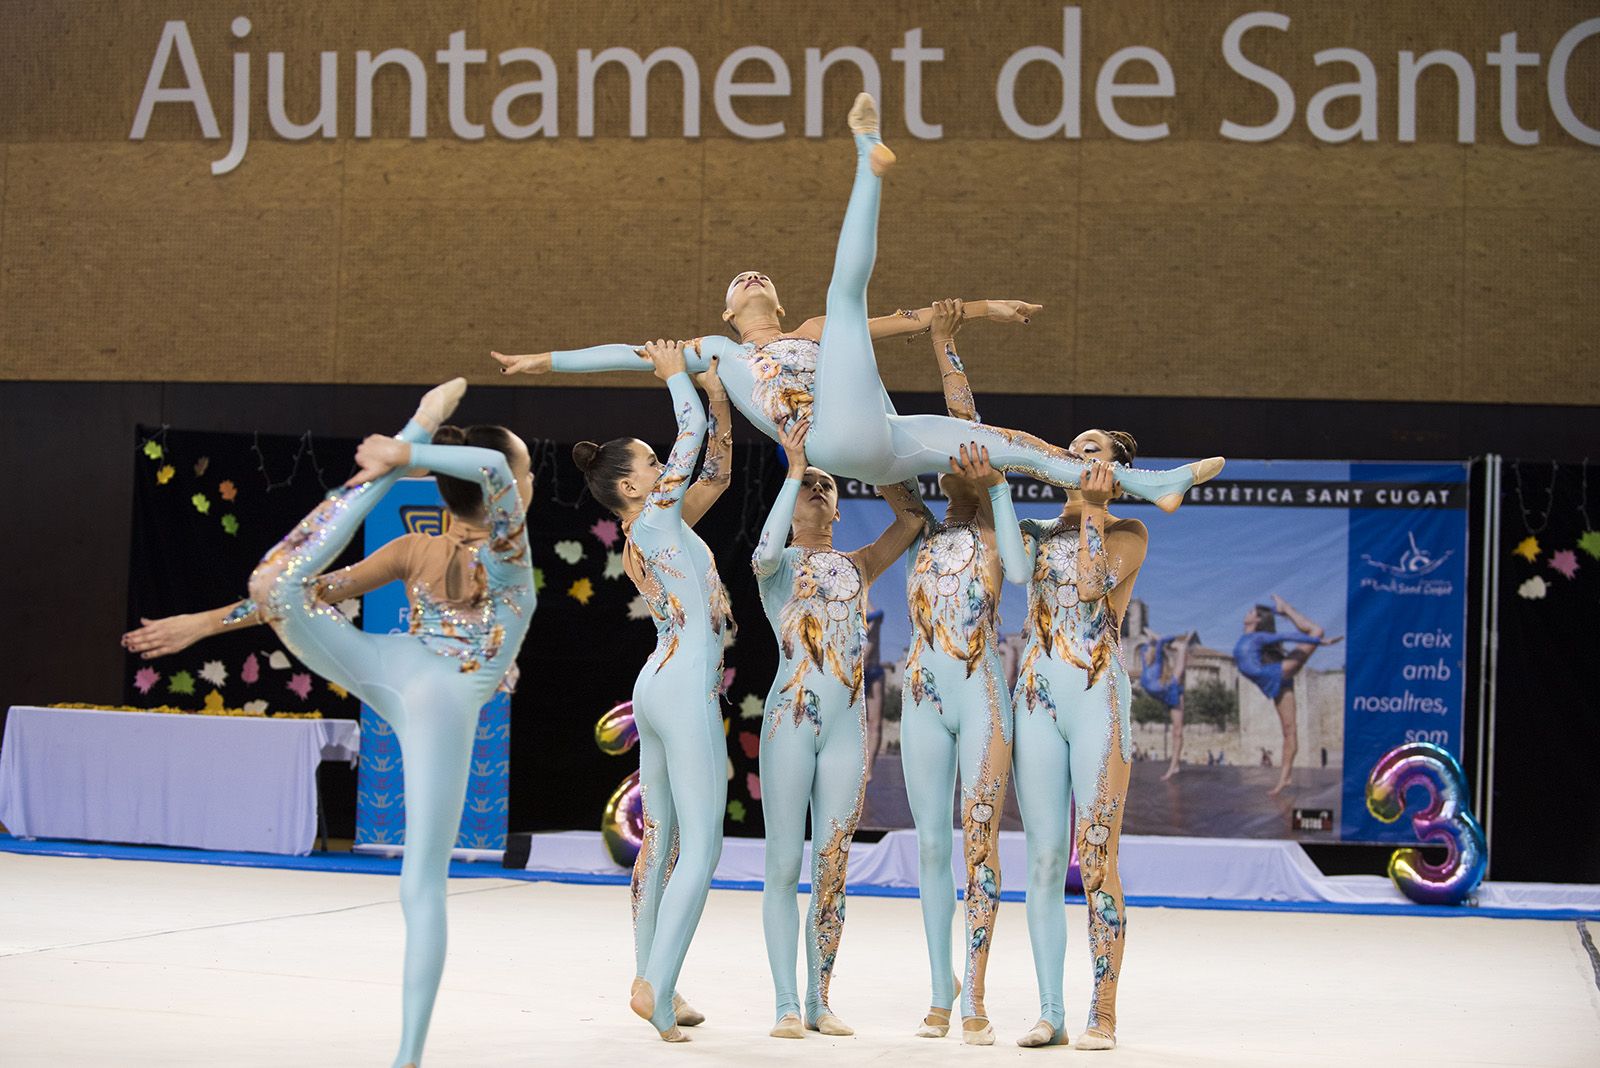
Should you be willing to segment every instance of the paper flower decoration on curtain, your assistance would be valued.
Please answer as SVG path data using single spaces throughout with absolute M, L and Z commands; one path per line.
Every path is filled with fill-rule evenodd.
M 576 580 L 571 584 L 567 591 L 568 596 L 586 606 L 594 593 L 591 579 L 584 577 Z
M 1584 532 L 1579 538 L 1577 544 L 1578 549 L 1595 559 L 1600 560 L 1600 531 L 1589 530 Z
M 196 510 L 202 514 L 208 514 L 210 509 L 210 499 L 201 493 L 196 493 L 191 498 L 191 502 Z
M 146 441 L 143 447 L 143 452 L 145 456 L 152 460 L 160 460 L 164 454 L 162 446 L 156 440 L 152 439 Z
M 1518 589 L 1518 594 L 1525 599 L 1533 600 L 1542 599 L 1547 595 L 1548 585 L 1542 576 L 1534 576 L 1521 584 Z
M 742 823 L 746 819 L 747 811 L 745 806 L 740 799 L 734 799 L 728 803 L 727 810 L 729 818 L 738 823 Z
M 357 597 L 347 599 L 338 603 L 337 608 L 347 619 L 353 622 L 359 619 L 362 605 L 362 598 Z
M 621 554 L 616 552 L 608 552 L 603 572 L 603 579 L 619 579 L 625 576 L 624 560 Z
M 219 484 L 218 491 L 219 496 L 225 501 L 233 501 L 237 495 L 237 488 L 231 480 L 225 480 Z
M 291 666 L 291 662 L 288 656 L 281 651 L 274 651 L 269 655 L 268 662 L 268 666 L 275 670 L 286 670 Z
M 740 719 L 758 720 L 764 717 L 764 702 L 760 697 L 752 693 L 745 696 L 740 703 Z
M 554 554 L 570 565 L 575 565 L 584 558 L 584 550 L 580 542 L 570 539 L 556 542 L 553 547 Z
M 1530 536 L 1524 539 L 1512 550 L 1513 554 L 1521 556 L 1531 563 L 1535 561 L 1542 550 L 1536 537 Z
M 736 673 L 736 668 L 725 668 L 723 672 L 723 677 L 721 685 L 719 689 L 719 694 L 726 694 L 730 688 L 734 680 Z
M 225 707 L 223 698 L 219 690 L 213 688 L 207 695 L 204 701 L 204 708 L 208 711 L 220 711 Z
M 203 456 L 194 463 L 193 471 L 196 478 L 203 476 L 209 465 L 209 457 Z
M 650 611 L 642 595 L 636 595 L 629 603 L 627 607 L 627 619 L 632 620 L 642 620 L 650 618 Z
M 1580 566 L 1574 551 L 1570 550 L 1562 550 L 1553 554 L 1548 565 L 1569 580 L 1573 579 Z
M 308 698 L 312 685 L 311 676 L 305 672 L 295 672 L 287 683 L 287 688 L 298 696 L 302 701 Z
M 749 759 L 758 759 L 760 738 L 757 733 L 749 731 L 741 731 L 738 737 L 742 752 Z
M 141 694 L 148 694 L 161 677 L 161 673 L 153 667 L 143 667 L 134 675 L 134 685 Z
M 166 485 L 175 475 L 175 468 L 169 464 L 163 466 L 157 470 L 155 477 L 159 485 Z
M 260 674 L 260 667 L 256 654 L 252 653 L 248 655 L 242 666 L 240 676 L 243 682 L 247 684 L 253 684 L 258 681 Z
M 759 801 L 761 798 L 761 789 L 759 777 L 755 772 L 747 773 L 747 790 L 751 799 Z
M 236 536 L 240 528 L 239 520 L 233 513 L 229 513 L 222 516 L 220 521 L 223 531 L 231 536 Z
M 542 568 L 533 567 L 533 579 L 535 592 L 542 591 L 546 586 L 546 579 L 545 574 Z
M 268 711 L 269 705 L 267 701 L 258 699 L 248 702 L 243 706 L 244 710 L 255 713 L 264 713 Z
M 169 678 L 169 691 L 175 694 L 192 695 L 195 689 L 193 676 L 186 670 L 177 673 Z
M 336 682 L 328 681 L 326 685 L 328 689 L 340 698 L 349 698 L 349 691 Z
M 200 678 L 216 687 L 222 687 L 226 682 L 228 673 L 221 660 L 211 660 L 204 664 L 199 673 Z
M 603 546 L 608 549 L 613 548 L 619 537 L 620 532 L 617 522 L 611 519 L 599 519 L 591 526 L 590 531 Z

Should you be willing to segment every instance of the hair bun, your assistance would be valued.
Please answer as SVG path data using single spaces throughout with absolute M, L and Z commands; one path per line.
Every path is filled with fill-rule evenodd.
M 1131 465 L 1138 455 L 1138 447 L 1135 438 L 1126 431 L 1117 430 L 1107 432 L 1109 437 L 1122 455 L 1121 462 Z
M 446 424 L 439 427 L 432 436 L 432 443 L 442 445 L 464 445 L 467 441 L 467 435 L 461 428 Z
M 581 441 L 573 446 L 572 455 L 573 461 L 581 471 L 587 473 L 594 465 L 600 451 L 600 445 L 591 441 Z

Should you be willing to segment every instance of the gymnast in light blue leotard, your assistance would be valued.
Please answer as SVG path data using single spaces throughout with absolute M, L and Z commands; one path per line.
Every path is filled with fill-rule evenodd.
M 402 1035 L 395 1066 L 419 1064 L 446 954 L 446 881 L 450 856 L 459 830 L 480 710 L 513 668 L 535 607 L 535 589 L 525 529 L 525 508 L 532 486 L 527 448 L 515 435 L 499 427 L 441 428 L 467 388 L 463 378 L 431 391 L 398 437 L 369 436 L 356 453 L 361 470 L 344 488 L 334 492 L 267 553 L 249 580 L 250 599 L 213 612 L 149 622 L 123 639 L 126 647 L 147 656 L 170 653 L 207 634 L 266 621 L 304 665 L 359 697 L 393 727 L 402 750 L 406 826 L 400 892 L 406 927 Z M 406 471 L 434 471 L 453 517 L 448 534 L 406 534 L 354 566 L 325 575 L 382 496 Z M 412 607 L 408 634 L 367 634 L 332 606 L 392 581 L 403 581 Z M 436 430 L 439 440 L 480 441 L 491 447 L 429 444 Z
M 784 333 L 778 323 L 782 310 L 770 279 L 758 272 L 742 272 L 728 288 L 723 319 L 739 331 L 740 341 L 716 335 L 698 338 L 689 349 L 689 367 L 698 371 L 717 358 L 734 406 L 770 438 L 800 414 L 811 420 L 809 457 L 834 476 L 876 485 L 896 484 L 916 475 L 942 473 L 961 445 L 976 439 L 1000 469 L 1029 475 L 1060 486 L 1075 486 L 1085 465 L 1066 451 L 1020 431 L 974 424 L 950 416 L 897 414 L 883 386 L 872 346 L 874 340 L 923 332 L 932 320 L 929 308 L 868 319 L 865 294 L 875 259 L 881 175 L 894 156 L 881 143 L 875 102 L 863 93 L 849 116 L 857 151 L 856 176 L 842 226 L 824 317 L 808 320 L 795 333 Z M 507 373 L 579 372 L 642 369 L 636 345 L 609 344 L 579 350 L 512 356 L 495 355 Z M 1213 477 L 1224 465 L 1219 457 L 1163 472 L 1128 469 L 1119 473 L 1123 489 L 1168 511 L 1178 508 L 1188 487 Z M 973 301 L 963 306 L 967 317 L 1026 323 L 1040 308 L 1017 301 Z
M 1292 679 L 1301 672 L 1318 646 L 1332 644 L 1342 639 L 1326 639 L 1324 629 L 1300 613 L 1280 597 L 1274 594 L 1274 605 L 1255 604 L 1245 613 L 1244 631 L 1234 649 L 1234 657 L 1240 673 L 1250 680 L 1275 706 L 1283 732 L 1283 746 L 1280 778 L 1269 794 L 1278 794 L 1292 784 L 1293 766 L 1298 751 L 1297 706 Z M 1284 614 L 1302 633 L 1282 634 L 1276 633 L 1276 617 Z M 1284 650 L 1286 644 L 1296 648 Z
M 722 677 L 723 632 L 730 619 L 728 599 L 710 550 L 691 527 L 726 487 L 731 438 L 714 428 L 701 480 L 689 482 L 708 429 L 705 413 L 684 364 L 681 344 L 657 341 L 645 347 L 657 376 L 667 382 L 679 431 L 664 465 L 642 441 L 621 438 L 601 445 L 583 441 L 573 451 L 592 496 L 621 519 L 627 535 L 623 564 L 657 624 L 657 645 L 636 679 L 632 706 L 639 735 L 643 835 L 632 878 L 637 971 L 629 1005 L 669 1042 L 688 1041 L 678 1024 L 685 1007 L 675 993 L 679 973 L 706 901 L 722 845 L 728 759 L 719 699 Z M 726 404 L 714 372 L 700 376 L 725 427 Z
M 763 921 L 777 1004 L 773 1038 L 803 1038 L 808 1029 L 834 1036 L 854 1033 L 830 1010 L 829 987 L 842 935 L 848 855 L 864 803 L 868 761 L 864 661 L 867 630 L 863 612 L 869 586 L 902 555 L 923 527 L 927 514 L 918 497 L 899 486 L 884 487 L 882 493 L 895 509 L 895 520 L 874 543 L 843 553 L 833 547 L 832 528 L 837 518 L 838 489 L 830 474 L 808 465 L 804 448 L 809 427 L 803 418 L 779 433 L 790 467 L 764 527 L 752 561 L 764 607 L 779 644 L 780 664 L 766 701 L 759 757 L 766 839 Z M 807 990 L 803 1009 L 796 989 L 797 889 L 809 810 L 812 828 L 811 902 L 806 925 Z

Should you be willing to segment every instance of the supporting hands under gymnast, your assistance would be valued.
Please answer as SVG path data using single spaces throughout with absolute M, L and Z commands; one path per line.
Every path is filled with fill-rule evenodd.
M 655 376 L 665 382 L 675 375 L 687 371 L 684 353 L 685 342 L 658 339 L 647 343 L 639 350 L 644 358 L 652 364 Z
M 779 429 L 779 442 L 783 449 L 788 462 L 787 478 L 799 479 L 804 476 L 808 464 L 804 449 L 805 442 L 810 428 L 810 421 L 808 417 L 802 416 Z
M 1114 474 L 1112 465 L 1102 460 L 1090 461 L 1089 470 L 1083 475 L 1079 488 L 1084 504 L 1089 507 L 1104 508 L 1120 491 L 1120 487 Z
M 932 307 L 933 314 L 931 329 L 931 336 L 935 345 L 941 345 L 945 342 L 952 341 L 966 318 L 964 302 L 956 298 L 935 301 Z M 1021 302 L 991 301 L 991 305 L 1011 304 L 1019 306 Z M 1038 311 L 1039 306 L 1027 305 L 1025 306 Z M 1022 318 L 1024 323 L 1029 320 Z
M 408 466 L 411 458 L 411 449 L 408 443 L 387 435 L 373 434 L 363 440 L 356 450 L 357 472 L 343 484 L 348 488 L 372 481 L 397 468 Z
M 951 472 L 956 476 L 967 480 L 975 485 L 985 487 L 998 485 L 1005 481 L 1005 475 L 991 465 L 988 449 L 975 442 L 961 445 L 959 460 L 956 456 L 950 459 Z

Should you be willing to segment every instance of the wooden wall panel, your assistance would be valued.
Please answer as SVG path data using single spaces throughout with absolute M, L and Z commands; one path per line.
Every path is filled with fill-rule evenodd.
M 765 5 L 735 0 L 654 8 L 557 0 L 305 4 L 287 0 L 13 0 L 0 7 L 0 376 L 19 379 L 421 382 L 459 371 L 498 382 L 485 353 L 713 332 L 727 279 L 752 265 L 775 277 L 793 322 L 821 311 L 853 162 L 841 119 L 859 82 L 852 66 L 836 66 L 824 82 L 825 139 L 805 139 L 805 48 L 865 47 L 879 61 L 887 133 L 902 157 L 885 190 L 872 307 L 885 312 L 945 295 L 1027 297 L 1048 307 L 1028 328 L 975 327 L 965 336 L 980 391 L 1600 404 L 1593 248 L 1600 229 L 1600 153 L 1560 129 L 1547 98 L 1545 71 L 1558 38 L 1598 10 L 1586 2 L 1368 0 L 1084 1 L 1082 138 L 1026 142 L 1005 129 L 995 106 L 995 79 L 1006 57 L 1027 45 L 1062 46 L 1060 2 Z M 492 60 L 467 72 L 466 113 L 486 124 L 493 97 L 532 68 L 499 69 L 492 57 L 512 46 L 546 49 L 558 67 L 559 138 L 468 142 L 451 134 L 445 69 L 433 57 L 459 29 Z M 619 67 L 604 70 L 595 87 L 597 138 L 576 138 L 578 49 L 685 47 L 699 62 L 701 137 L 684 140 L 680 76 L 663 66 L 649 77 L 649 138 L 628 138 L 628 80 Z M 127 138 L 164 21 L 186 20 L 224 137 L 206 142 L 189 108 L 158 106 L 144 142 Z M 1315 65 L 1316 51 L 1344 45 L 1367 52 L 1379 74 L 1379 142 L 1324 145 L 1308 133 L 1303 108 L 1316 89 L 1351 77 L 1348 64 Z M 1128 121 L 1171 124 L 1168 139 L 1139 144 L 1112 137 L 1095 112 L 1094 79 L 1106 56 L 1130 44 L 1157 48 L 1172 62 L 1177 97 L 1119 103 Z M 1264 145 L 1221 139 L 1219 121 L 1265 122 L 1273 100 L 1222 62 L 1220 41 L 1229 21 L 1256 9 L 1289 15 L 1289 31 L 1253 30 L 1245 51 L 1292 82 L 1299 110 L 1289 131 Z M 717 68 L 735 47 L 774 47 L 790 67 L 790 96 L 735 102 L 745 121 L 786 123 L 786 137 L 754 143 L 730 135 L 711 103 Z M 1460 50 L 1475 68 L 1477 143 L 1456 145 L 1454 77 L 1430 70 L 1419 88 L 1418 144 L 1397 143 L 1397 51 Z M 356 50 L 413 49 L 428 68 L 427 139 L 408 139 L 406 79 L 391 69 L 377 80 L 373 140 L 353 139 Z M 289 115 L 305 121 L 318 105 L 320 51 L 338 52 L 338 138 L 289 143 L 270 132 L 266 104 L 267 52 L 284 52 Z M 1517 148 L 1500 133 L 1498 72 L 1484 58 L 1512 28 L 1542 65 L 1520 71 L 1517 114 L 1541 144 Z M 903 69 L 889 54 L 916 27 L 946 57 L 925 68 L 923 118 L 943 125 L 942 141 L 915 141 L 905 131 Z M 251 56 L 250 148 L 242 167 L 218 178 L 208 168 L 229 150 L 234 53 Z M 1600 127 L 1600 37 L 1575 52 L 1567 81 L 1576 115 Z M 933 388 L 925 343 L 884 346 L 879 359 L 891 389 Z M 1060 105 L 1059 77 L 1035 65 L 1019 81 L 1022 113 L 1041 122 Z M 639 374 L 585 380 L 648 386 Z M 229 29 L 240 14 L 253 24 L 242 42 Z

